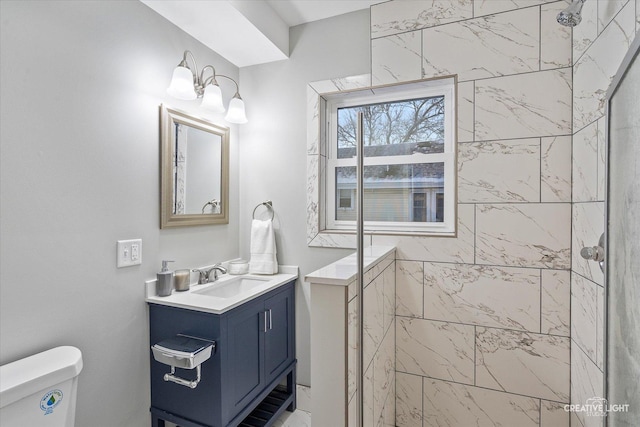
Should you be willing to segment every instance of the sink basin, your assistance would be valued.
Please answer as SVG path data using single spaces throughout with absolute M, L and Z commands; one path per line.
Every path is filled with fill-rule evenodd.
M 231 298 L 251 290 L 263 284 L 267 281 L 271 280 L 271 278 L 244 277 L 240 276 L 225 281 L 213 284 L 204 289 L 193 291 L 193 293 L 205 296 L 209 296 L 219 298 Z

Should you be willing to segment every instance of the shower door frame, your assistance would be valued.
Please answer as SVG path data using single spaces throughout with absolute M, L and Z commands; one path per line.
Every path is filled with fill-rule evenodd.
M 603 337 L 603 367 L 604 371 L 603 380 L 603 396 L 609 404 L 610 395 L 609 390 L 609 359 L 608 350 L 610 341 L 609 326 L 609 311 L 610 293 L 609 280 L 610 248 L 609 235 L 610 207 L 609 198 L 611 181 L 610 180 L 610 124 L 611 118 L 610 114 L 612 96 L 616 93 L 628 70 L 631 65 L 640 55 L 640 34 L 635 37 L 618 69 L 618 70 L 612 81 L 606 94 L 605 115 L 606 128 L 605 133 L 606 137 L 605 164 L 606 190 L 605 203 L 604 227 L 605 259 L 603 272 L 604 276 L 604 290 Z M 606 415 L 603 419 L 602 425 L 606 427 L 610 426 L 610 418 Z

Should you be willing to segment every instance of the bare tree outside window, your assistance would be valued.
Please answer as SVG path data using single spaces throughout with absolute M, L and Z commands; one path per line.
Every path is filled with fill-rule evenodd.
M 426 98 L 403 101 L 365 105 L 338 109 L 338 136 L 337 140 L 338 158 L 347 158 L 355 156 L 357 120 L 357 112 L 363 112 L 363 118 L 365 157 L 396 155 L 403 155 L 417 153 L 440 153 L 444 151 L 444 96 Z

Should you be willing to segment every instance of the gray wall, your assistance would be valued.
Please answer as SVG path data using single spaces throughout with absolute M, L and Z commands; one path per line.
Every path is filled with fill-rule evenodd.
M 294 27 L 290 32 L 291 55 L 289 60 L 241 69 L 241 93 L 247 105 L 248 124 L 241 126 L 240 158 L 240 219 L 241 255 L 249 257 L 249 237 L 251 214 L 256 204 L 268 199 L 272 200 L 275 207 L 278 260 L 280 264 L 299 265 L 301 277 L 352 252 L 348 250 L 309 248 L 306 242 L 306 135 L 307 129 L 306 112 L 307 86 L 309 82 L 370 72 L 369 9 Z M 310 317 L 309 286 L 300 280 L 297 289 L 297 337 L 298 383 L 310 385 L 310 356 L 309 339 Z
M 4 1 L 0 2 L 1 36 L 1 126 L 0 362 L 4 364 L 57 345 L 75 345 L 83 351 L 84 368 L 79 381 L 77 426 L 143 426 L 149 424 L 148 330 L 143 281 L 154 277 L 161 259 L 176 259 L 175 268 L 202 266 L 238 255 L 238 132 L 232 127 L 230 225 L 159 230 L 159 103 L 166 102 L 165 89 L 184 49 L 192 49 L 200 64 L 213 63 L 221 73 L 237 77 L 238 70 L 138 1 L 94 2 Z M 143 238 L 143 265 L 116 270 L 116 239 Z M 173 107 L 186 107 L 173 101 Z

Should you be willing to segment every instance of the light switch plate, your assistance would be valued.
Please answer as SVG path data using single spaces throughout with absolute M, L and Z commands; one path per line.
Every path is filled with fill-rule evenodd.
M 142 239 L 132 239 L 128 240 L 117 240 L 117 267 L 119 268 L 142 264 Z

